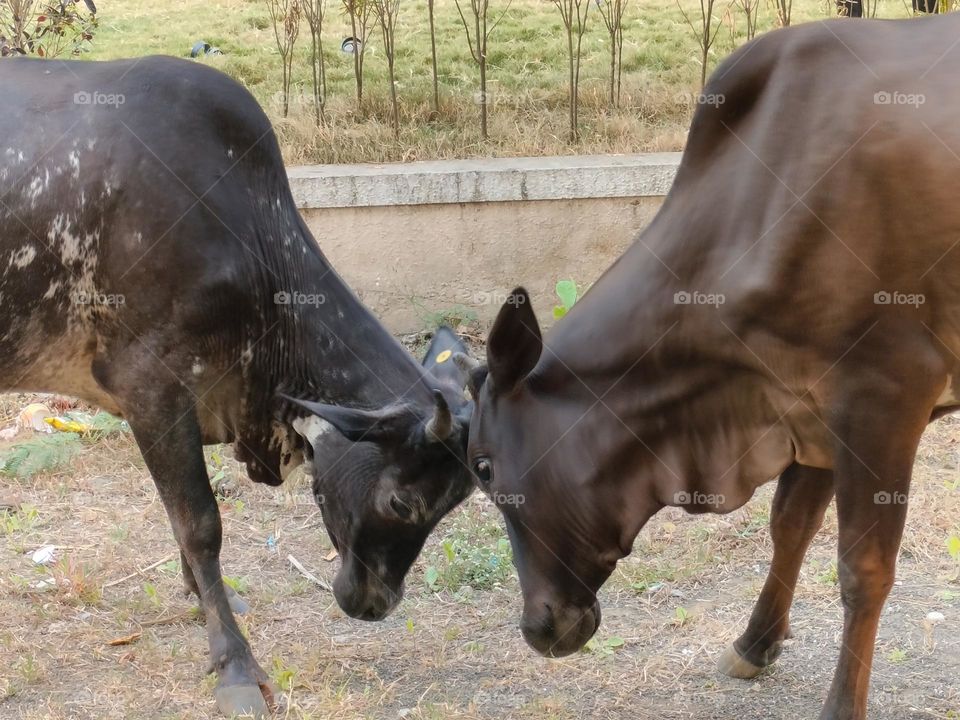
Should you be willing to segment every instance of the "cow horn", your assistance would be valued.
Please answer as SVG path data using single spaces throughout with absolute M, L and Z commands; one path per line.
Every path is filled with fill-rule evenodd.
M 443 395 L 439 390 L 434 390 L 435 406 L 435 411 L 432 417 L 426 422 L 425 433 L 428 439 L 435 442 L 441 442 L 449 438 L 453 430 L 453 426 L 454 420 L 450 409 Z
M 475 369 L 480 366 L 479 362 L 465 353 L 461 352 L 455 352 L 452 359 L 459 369 L 468 375 Z

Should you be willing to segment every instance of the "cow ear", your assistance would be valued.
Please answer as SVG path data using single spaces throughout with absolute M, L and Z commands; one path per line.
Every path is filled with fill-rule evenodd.
M 485 366 L 479 366 L 470 372 L 467 383 L 467 387 L 474 402 L 479 400 L 480 391 L 488 375 L 488 368 Z
M 441 326 L 435 332 L 423 360 L 423 366 L 437 379 L 454 385 L 461 390 L 465 387 L 469 372 L 458 358 L 467 356 L 468 349 L 461 339 L 449 327 Z
M 487 363 L 489 376 L 493 383 L 495 391 L 499 393 L 508 393 L 514 390 L 535 367 L 541 355 L 543 347 L 541 332 L 527 291 L 521 287 L 512 292 L 500 310 L 488 337 L 487 348 Z
M 286 395 L 280 396 L 327 422 L 335 428 L 346 438 L 354 442 L 363 441 L 381 443 L 402 443 L 408 439 L 413 428 L 422 421 L 410 407 L 399 405 L 376 410 L 363 410 L 297 399 Z

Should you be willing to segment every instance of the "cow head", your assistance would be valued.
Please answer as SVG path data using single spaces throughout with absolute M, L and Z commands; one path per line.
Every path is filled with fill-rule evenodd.
M 623 555 L 619 540 L 617 499 L 599 479 L 573 430 L 583 416 L 583 407 L 553 394 L 547 399 L 543 384 L 552 382 L 536 369 L 544 348 L 539 327 L 526 292 L 518 288 L 502 308 L 487 340 L 487 368 L 474 368 L 469 384 L 477 404 L 470 424 L 468 458 L 478 485 L 502 510 L 525 600 L 521 628 L 527 642 L 543 655 L 562 656 L 578 650 L 589 640 L 600 624 L 600 608 L 595 594 Z M 590 502 L 584 502 L 584 485 L 591 483 Z
M 422 405 L 402 403 L 375 410 L 360 410 L 287 398 L 310 413 L 293 424 L 304 440 L 313 475 L 313 491 L 332 542 L 339 552 L 342 564 L 334 583 L 335 596 L 341 608 L 353 618 L 376 621 L 386 616 L 402 599 L 404 577 L 438 521 L 468 495 L 473 486 L 464 458 L 470 405 L 464 397 L 465 372 L 453 360 L 454 354 L 466 352 L 456 335 L 443 327 L 436 334 L 425 358 L 426 380 L 432 387 L 432 402 Z

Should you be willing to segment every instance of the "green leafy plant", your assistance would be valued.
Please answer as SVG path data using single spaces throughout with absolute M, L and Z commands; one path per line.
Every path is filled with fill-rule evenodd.
M 177 575 L 180 571 L 180 559 L 173 559 L 160 565 L 158 569 L 161 573 L 169 575 Z
M 816 576 L 817 583 L 834 586 L 839 584 L 839 579 L 838 568 L 836 562 L 831 562 L 823 571 Z
M 38 437 L 15 445 L 0 459 L 0 473 L 20 478 L 29 478 L 41 473 L 57 469 L 65 465 L 81 451 L 82 445 L 78 435 L 74 433 L 57 433 Z
M 8 537 L 16 534 L 28 532 L 33 529 L 39 518 L 39 514 L 36 508 L 30 505 L 25 504 L 20 506 L 18 510 L 14 511 L 0 511 L 0 527 Z
M 154 607 L 159 607 L 161 603 L 158 591 L 155 585 L 146 581 L 142 587 L 144 593 Z
M 457 304 L 450 307 L 436 311 L 428 311 L 420 304 L 418 308 L 425 327 L 431 330 L 441 326 L 446 326 L 456 331 L 460 328 L 477 326 L 479 322 L 477 312 L 461 304 Z
M 271 674 L 273 680 L 283 691 L 288 692 L 294 687 L 296 676 L 298 672 L 297 668 L 293 666 L 287 666 L 282 659 L 275 657 L 273 661 L 273 671 Z
M 228 459 L 222 453 L 222 446 L 218 446 L 209 452 L 207 462 L 207 470 L 211 487 L 218 501 L 223 501 L 231 499 L 240 504 L 240 510 L 242 510 L 242 503 L 237 499 L 241 493 L 241 484 L 235 481 L 237 476 L 231 469 Z
M 93 34 L 98 26 L 95 7 L 92 0 L 84 0 L 85 10 L 81 9 L 77 0 L 6 0 L 0 3 L 0 56 L 33 55 L 40 57 L 55 57 L 65 54 L 76 56 L 82 53 L 93 38 Z
M 894 648 L 888 653 L 887 657 L 890 662 L 894 664 L 899 664 L 905 661 L 907 657 L 907 653 L 904 649 L 898 648 Z
M 625 640 L 617 635 L 601 640 L 592 637 L 584 646 L 582 651 L 586 653 L 596 654 L 602 657 L 612 656 L 615 651 L 621 648 L 625 645 Z
M 509 542 L 498 525 L 486 523 L 479 524 L 459 523 L 441 542 L 440 553 L 433 553 L 424 574 L 424 582 L 432 592 L 444 590 L 455 592 L 467 586 L 475 590 L 491 589 L 500 586 L 512 573 L 512 552 Z
M 555 290 L 561 304 L 554 306 L 553 314 L 555 319 L 561 319 L 571 310 L 579 298 L 578 289 L 576 283 L 572 280 L 562 280 L 557 282 Z
M 243 577 L 233 577 L 225 575 L 223 577 L 223 582 L 239 594 L 245 594 L 249 587 L 249 582 L 247 578 Z
M 955 534 L 951 534 L 951 536 L 947 539 L 946 544 L 948 552 L 953 559 L 959 563 L 960 563 L 960 535 Z
M 104 412 L 99 412 L 86 419 L 86 423 L 91 429 L 84 435 L 84 439 L 92 441 L 96 441 L 113 435 L 126 433 L 130 432 L 129 424 L 124 420 L 108 413 Z

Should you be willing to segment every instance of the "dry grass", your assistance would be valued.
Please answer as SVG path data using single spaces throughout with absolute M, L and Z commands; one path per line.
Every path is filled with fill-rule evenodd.
M 397 63 L 402 122 L 400 141 L 391 133 L 386 67 L 378 31 L 370 36 L 363 109 L 355 107 L 352 57 L 339 52 L 340 40 L 351 33 L 337 0 L 329 0 L 324 39 L 328 70 L 328 127 L 314 127 L 309 76 L 309 34 L 304 26 L 296 51 L 293 105 L 289 119 L 281 117 L 280 64 L 264 0 L 171 0 L 162 4 L 145 0 L 112 0 L 100 4 L 102 26 L 88 57 L 102 59 L 160 53 L 187 56 L 194 42 L 202 39 L 223 49 L 225 56 L 203 60 L 242 81 L 265 107 L 277 127 L 288 163 L 371 162 L 460 157 L 634 152 L 681 149 L 693 107 L 688 99 L 700 84 L 697 42 L 675 0 L 636 0 L 630 3 L 625 23 L 623 108 L 611 111 L 607 102 L 608 37 L 598 14 L 593 14 L 583 44 L 582 97 L 582 142 L 572 146 L 568 141 L 564 37 L 560 17 L 552 3 L 542 0 L 513 0 L 504 19 L 492 37 L 489 56 L 490 140 L 482 141 L 478 131 L 477 73 L 465 44 L 460 20 L 452 0 L 437 2 L 437 36 L 442 100 L 439 116 L 432 117 L 429 38 L 425 0 L 402 0 L 398 28 Z M 736 11 L 716 13 L 721 26 L 710 60 L 711 66 L 744 41 L 744 23 Z M 794 23 L 829 17 L 835 5 L 827 0 L 794 0 Z M 879 0 L 880 17 L 902 17 L 908 14 L 904 0 Z M 762 7 L 760 30 L 770 29 L 775 23 L 772 7 Z M 692 18 L 699 8 L 698 0 L 680 0 Z M 498 13 L 507 0 L 492 0 L 491 7 Z
M 693 518 L 673 509 L 659 514 L 640 535 L 634 555 L 624 561 L 601 593 L 605 619 L 592 650 L 558 662 L 538 658 L 524 644 L 517 629 L 519 589 L 513 572 L 488 574 L 478 590 L 462 585 L 431 591 L 425 584 L 426 567 L 435 564 L 443 578 L 464 577 L 445 565 L 444 541 L 474 547 L 492 557 L 502 532 L 494 508 L 477 495 L 441 525 L 408 579 L 408 598 L 385 623 L 367 624 L 344 618 L 329 594 L 310 583 L 284 561 L 290 552 L 321 578 L 331 579 L 337 564 L 324 562 L 330 546 L 303 480 L 277 490 L 251 485 L 231 460 L 225 464 L 231 491 L 221 505 L 225 529 L 224 568 L 255 609 L 242 623 L 262 663 L 286 688 L 280 718 L 624 718 L 809 718 L 820 705 L 835 661 L 841 615 L 835 577 L 836 520 L 832 510 L 805 563 L 792 618 L 796 636 L 773 671 L 752 683 L 730 680 L 713 672 L 715 656 L 743 628 L 764 577 L 772 549 L 766 524 L 772 487 L 764 488 L 747 506 L 727 516 Z M 130 437 L 121 433 L 87 446 L 68 468 L 21 480 L 2 479 L 0 497 L 16 495 L 25 506 L 17 529 L 5 529 L 0 559 L 0 717 L 25 720 L 81 718 L 215 718 L 210 678 L 205 677 L 205 632 L 182 593 L 174 546 L 161 505 Z M 960 588 L 957 563 L 946 552 L 945 539 L 960 523 L 958 477 L 960 421 L 948 417 L 930 427 L 919 453 L 898 583 L 886 609 L 879 639 L 871 707 L 873 720 L 956 718 L 960 705 Z M 58 545 L 57 564 L 50 568 L 35 567 L 28 553 L 45 544 Z M 921 622 L 932 609 L 948 618 L 930 637 Z M 0 401 L 0 416 L 12 417 L 23 398 Z M 109 641 L 133 635 L 131 644 L 110 646 Z

